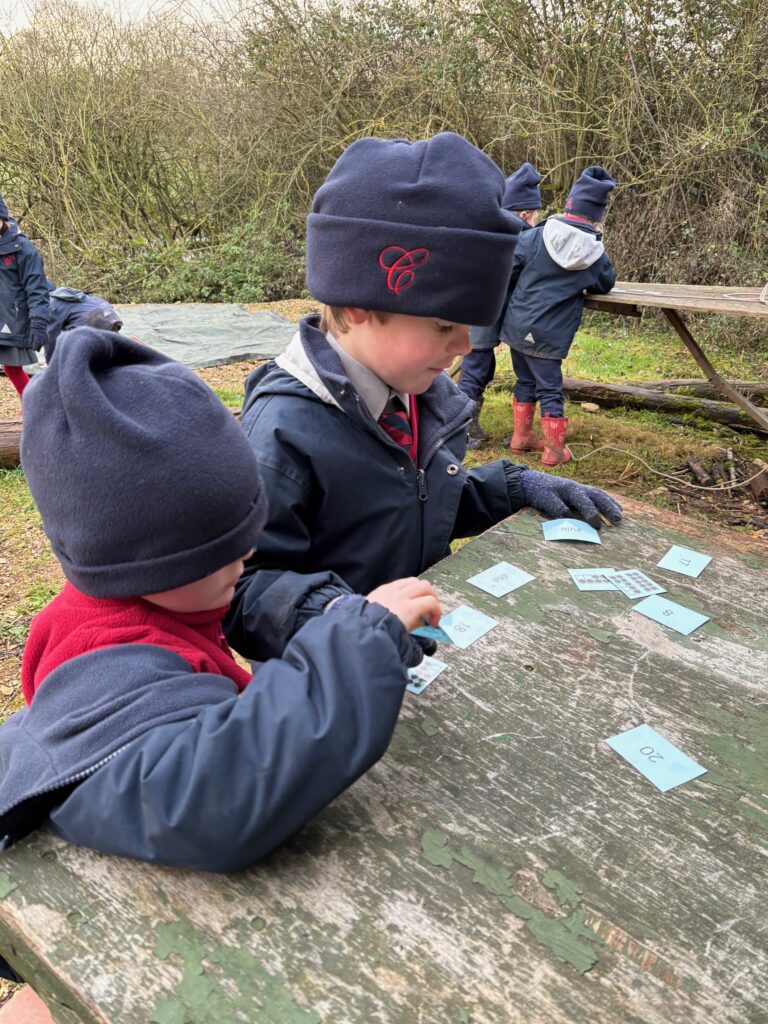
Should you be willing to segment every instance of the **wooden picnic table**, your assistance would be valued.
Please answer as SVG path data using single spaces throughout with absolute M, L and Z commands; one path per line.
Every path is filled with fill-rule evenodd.
M 749 415 L 763 430 L 768 430 L 768 413 L 753 403 L 719 375 L 682 318 L 681 312 L 705 313 L 768 318 L 768 285 L 763 288 L 734 288 L 719 286 L 702 286 L 617 282 L 612 291 L 605 295 L 587 295 L 586 306 L 595 310 L 617 314 L 639 316 L 639 307 L 643 306 L 660 308 L 710 382 L 722 393 Z
M 391 748 L 379 764 L 266 863 L 244 873 L 214 876 L 156 868 L 70 846 L 42 831 L 0 856 L 0 949 L 37 988 L 62 1024 L 418 1024 L 764 1024 L 768 1018 L 768 685 L 768 561 L 763 544 L 629 500 L 624 525 L 603 531 L 603 545 L 544 542 L 536 513 L 518 513 L 429 571 L 447 610 L 463 602 L 496 617 L 500 625 L 466 650 L 442 646 L 438 654 L 450 667 L 418 696 L 407 694 Z M 567 567 L 642 568 L 669 590 L 666 596 L 712 617 L 687 639 L 643 617 L 617 592 L 582 593 L 570 582 Z M 703 776 L 663 795 L 608 747 L 604 738 L 646 722 L 708 770 Z M 505 598 L 492 598 L 465 581 L 502 559 L 527 570 L 537 579 Z M 654 567 L 671 544 L 684 544 L 714 556 L 698 580 Z

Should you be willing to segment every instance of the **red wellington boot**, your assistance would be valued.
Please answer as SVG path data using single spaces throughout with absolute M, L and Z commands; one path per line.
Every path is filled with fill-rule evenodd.
M 519 453 L 531 450 L 542 450 L 545 445 L 542 441 L 532 436 L 532 428 L 535 410 L 535 403 L 522 403 L 513 398 L 514 432 L 509 442 L 509 448 L 512 452 Z
M 553 466 L 570 461 L 572 452 L 565 446 L 568 418 L 564 417 L 554 417 L 543 413 L 541 419 L 544 438 L 544 443 L 541 461 L 544 465 Z

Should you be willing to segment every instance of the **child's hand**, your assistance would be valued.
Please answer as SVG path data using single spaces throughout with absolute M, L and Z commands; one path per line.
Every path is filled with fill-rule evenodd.
M 426 619 L 430 625 L 437 626 L 443 613 L 432 585 L 427 581 L 412 577 L 394 581 L 379 587 L 367 595 L 367 600 L 383 606 L 399 618 L 408 632 L 424 624 Z

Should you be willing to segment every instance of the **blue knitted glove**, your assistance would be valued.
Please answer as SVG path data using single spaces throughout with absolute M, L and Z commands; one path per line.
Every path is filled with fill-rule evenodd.
M 47 330 L 47 321 L 41 317 L 31 317 L 29 331 L 31 347 L 37 351 L 43 348 L 48 341 Z
M 519 475 L 519 482 L 523 492 L 526 505 L 556 518 L 575 516 L 584 520 L 598 530 L 602 524 L 601 515 L 611 523 L 618 523 L 622 517 L 622 507 L 604 492 L 596 488 L 583 485 L 570 479 L 532 470 L 526 469 Z

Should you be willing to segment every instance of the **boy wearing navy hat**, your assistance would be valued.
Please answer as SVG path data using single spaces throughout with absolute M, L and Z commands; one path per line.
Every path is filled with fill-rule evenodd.
M 90 326 L 98 329 L 119 332 L 123 325 L 120 316 L 110 303 L 100 296 L 67 286 L 55 287 L 49 280 L 50 317 L 47 329 L 47 339 L 44 349 L 46 362 L 50 364 L 58 337 L 63 332 L 79 326 Z
M 408 631 L 424 621 L 439 622 L 440 608 L 430 584 L 420 580 L 397 581 L 368 595 L 338 598 L 340 582 L 330 571 L 302 576 L 303 613 L 284 604 L 268 611 L 280 617 L 288 643 L 253 675 L 234 661 L 220 625 L 246 557 L 260 544 L 268 503 L 253 452 L 239 425 L 207 386 L 185 367 L 116 333 L 78 327 L 65 337 L 50 366 L 25 391 L 21 463 L 53 548 L 67 578 L 63 591 L 33 621 L 22 664 L 22 689 L 28 705 L 0 727 L 0 850 L 43 822 L 65 839 L 103 851 L 173 866 L 222 871 L 248 867 L 284 841 L 377 760 L 389 744 L 407 681 L 406 668 L 421 661 L 422 652 Z
M 17 222 L 11 217 L 5 199 L 0 195 L 0 362 L 10 382 L 20 396 L 30 379 L 23 367 L 37 362 L 36 351 L 44 347 L 49 314 L 48 285 L 40 253 L 19 229 Z
M 503 305 L 521 220 L 501 206 L 505 179 L 492 160 L 460 136 L 444 132 L 427 141 L 360 139 L 344 152 L 315 196 L 307 230 L 307 276 L 309 292 L 326 305 L 321 317 L 305 317 L 285 354 L 253 371 L 247 381 L 242 423 L 259 463 L 270 507 L 261 541 L 240 582 L 225 627 L 238 650 L 257 660 L 271 655 L 270 637 L 282 643 L 279 619 L 262 628 L 264 609 L 284 602 L 302 608 L 302 573 L 333 570 L 345 583 L 340 590 L 364 591 L 399 576 L 416 576 L 449 553 L 451 540 L 480 533 L 526 504 L 555 516 L 577 514 L 599 525 L 601 513 L 616 523 L 621 510 L 604 492 L 501 460 L 468 472 L 462 465 L 473 402 L 458 390 L 444 370 L 470 349 L 468 324 L 495 323 Z
M 516 251 L 513 275 L 516 283 L 504 317 L 501 337 L 510 345 L 513 368 L 517 378 L 513 399 L 514 431 L 509 446 L 511 451 L 520 452 L 542 447 L 533 440 L 532 430 L 536 401 L 540 407 L 544 443 L 541 462 L 549 467 L 570 460 L 571 454 L 565 445 L 567 422 L 564 412 L 562 362 L 569 350 L 583 315 L 585 291 L 600 294 L 609 292 L 615 284 L 615 274 L 602 242 L 602 225 L 609 194 L 616 186 L 605 168 L 592 166 L 585 169 L 571 188 L 563 215 L 552 217 L 525 237 Z
M 496 323 L 489 326 L 473 327 L 470 333 L 472 351 L 463 358 L 458 388 L 476 403 L 468 434 L 468 449 L 475 450 L 481 447 L 488 438 L 479 423 L 485 390 L 495 374 L 496 363 L 494 350 L 500 342 L 501 329 L 506 306 L 506 302 Z M 521 220 L 521 231 L 528 231 L 535 227 L 543 204 L 539 187 L 542 177 L 530 163 L 524 162 L 506 181 L 502 204 L 503 208 L 515 213 Z M 511 295 L 515 282 L 514 278 L 509 281 L 507 298 Z

